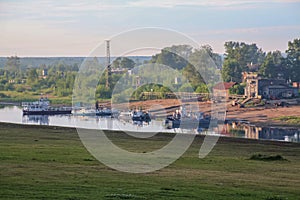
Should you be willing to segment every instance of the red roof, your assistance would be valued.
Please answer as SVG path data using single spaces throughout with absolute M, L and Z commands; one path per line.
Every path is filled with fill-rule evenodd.
M 229 89 L 237 83 L 235 82 L 223 82 L 216 84 L 213 88 L 213 89 L 222 90 L 228 90 Z

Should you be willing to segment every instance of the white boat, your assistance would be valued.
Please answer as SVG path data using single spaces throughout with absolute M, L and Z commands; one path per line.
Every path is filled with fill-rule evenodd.
M 32 102 L 22 102 L 22 106 L 23 108 L 22 110 L 24 115 L 50 115 L 67 114 L 71 114 L 72 110 L 72 108 L 68 107 L 52 107 L 51 108 L 49 99 L 47 97 L 45 98 L 41 97 L 38 101 Z

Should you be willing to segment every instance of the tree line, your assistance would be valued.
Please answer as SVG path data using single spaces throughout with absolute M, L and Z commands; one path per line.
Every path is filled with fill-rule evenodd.
M 162 49 L 160 52 L 152 56 L 151 59 L 138 63 L 127 57 L 115 58 L 111 64 L 113 69 L 121 68 L 126 69 L 123 73 L 113 73 L 111 77 L 111 85 L 109 89 L 106 86 L 107 73 L 103 73 L 101 77 L 97 77 L 95 71 L 100 64 L 97 58 L 91 59 L 88 64 L 92 66 L 91 70 L 85 73 L 86 77 L 81 84 L 88 89 L 84 92 L 96 92 L 96 98 L 105 99 L 110 99 L 115 86 L 122 78 L 124 82 L 123 85 L 129 87 L 114 91 L 116 98 L 122 100 L 122 94 L 130 95 L 135 98 L 139 98 L 142 92 L 168 92 L 172 91 L 187 92 L 208 93 L 214 85 L 222 80 L 227 82 L 232 81 L 242 83 L 242 72 L 258 72 L 262 77 L 269 78 L 284 78 L 287 82 L 295 81 L 300 82 L 300 39 L 296 39 L 288 42 L 288 49 L 283 53 L 279 51 L 265 52 L 255 44 L 247 44 L 243 42 L 237 42 L 229 41 L 224 44 L 225 48 L 224 60 L 221 56 L 213 51 L 212 47 L 206 45 L 196 49 L 188 45 L 176 45 Z M 16 56 L 9 57 L 3 69 L 0 69 L 0 91 L 6 91 L 46 93 L 61 97 L 72 96 L 75 78 L 79 70 L 79 63 L 66 64 L 62 61 L 55 64 L 41 64 L 37 67 L 27 66 L 28 67 L 21 66 L 20 59 Z M 177 73 L 182 74 L 181 78 L 177 77 L 166 71 L 158 75 L 155 71 L 160 68 L 147 70 L 143 69 L 139 73 L 136 66 L 154 64 L 169 67 Z M 242 89 L 242 85 L 237 85 L 231 91 L 235 93 L 241 93 Z M 137 77 L 141 72 L 144 78 L 141 85 L 137 85 Z M 157 80 L 161 84 L 153 85 L 147 77 Z M 128 70 L 133 72 L 131 74 L 127 73 Z M 96 88 L 90 89 L 95 84 Z

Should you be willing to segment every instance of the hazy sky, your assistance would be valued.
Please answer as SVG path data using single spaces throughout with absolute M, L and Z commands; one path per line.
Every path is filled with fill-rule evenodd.
M 97 45 L 113 35 L 135 28 L 148 27 L 157 27 L 171 29 L 181 32 L 193 38 L 200 44 L 210 44 L 216 53 L 224 53 L 224 41 L 243 41 L 249 43 L 255 43 L 265 51 L 278 50 L 284 51 L 287 47 L 287 42 L 296 38 L 300 38 L 300 0 L 171 0 L 61 0 L 57 1 L 47 0 L 42 1 L 30 0 L 0 0 L 0 56 L 16 55 L 21 56 L 87 56 Z

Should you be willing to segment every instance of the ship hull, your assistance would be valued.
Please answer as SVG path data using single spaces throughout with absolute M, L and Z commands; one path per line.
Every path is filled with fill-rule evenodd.
M 56 110 L 40 111 L 29 111 L 23 110 L 23 115 L 56 115 L 71 114 L 72 112 L 72 110 Z

